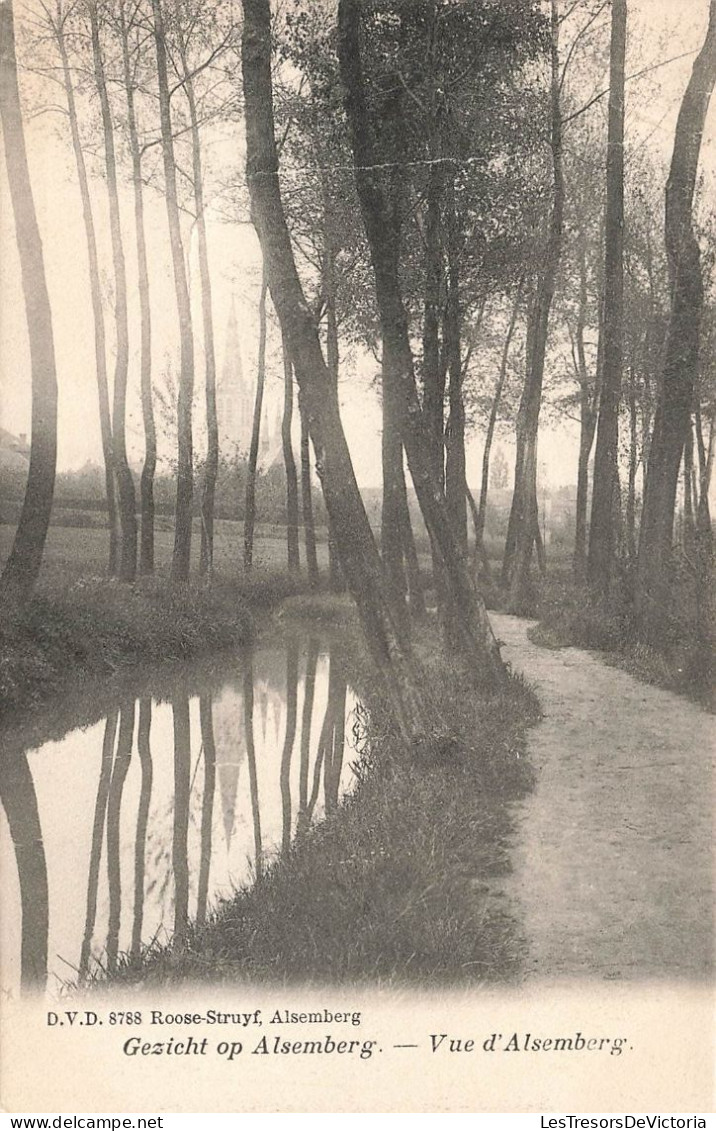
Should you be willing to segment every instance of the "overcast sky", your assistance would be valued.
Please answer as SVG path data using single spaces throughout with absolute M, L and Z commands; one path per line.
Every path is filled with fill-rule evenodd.
M 85 239 L 69 141 L 58 139 L 67 122 L 59 114 L 47 113 L 32 118 L 27 125 L 32 180 L 43 240 L 54 324 L 59 384 L 59 467 L 65 469 L 101 459 L 91 315 L 87 283 Z M 27 337 L 11 213 L 2 166 L 0 173 L 2 255 L 0 259 L 0 353 L 2 368 L 0 391 L 0 425 L 15 433 L 29 432 L 30 411 Z M 236 297 L 240 313 L 244 371 L 254 373 L 259 272 L 256 239 L 250 226 L 224 224 L 210 207 L 210 246 L 219 368 L 223 363 L 225 330 L 232 296 Z M 700 48 L 706 25 L 709 0 L 630 0 L 630 52 L 635 68 Z M 342 414 L 360 484 L 372 486 L 380 484 L 380 409 L 370 381 L 377 367 L 373 358 L 359 359 L 341 383 Z M 628 139 L 649 145 L 667 167 L 678 106 L 693 62 L 693 54 L 658 69 L 661 90 L 645 102 L 635 92 L 628 100 Z M 148 191 L 147 202 L 156 373 L 171 368 L 172 360 L 164 352 L 176 339 L 176 320 L 164 205 L 155 193 Z M 125 189 L 123 196 L 125 250 L 130 281 L 130 327 L 133 355 L 128 412 L 130 454 L 138 460 L 143 452 L 136 358 L 139 320 L 134 279 L 134 249 L 130 191 Z M 576 428 L 543 429 L 540 456 L 552 485 L 575 481 Z M 97 178 L 92 187 L 106 280 L 111 278 L 105 185 Z M 62 92 L 51 93 L 30 75 L 21 76 L 25 110 L 35 112 Z M 242 141 L 238 126 L 236 136 L 211 151 L 214 173 L 237 162 Z M 273 418 L 281 395 L 279 358 L 269 371 L 269 415 Z M 704 142 L 703 165 L 712 173 L 716 166 L 712 106 Z M 468 479 L 477 483 L 482 441 L 478 433 L 468 444 Z M 23 12 L 32 9 L 32 0 L 25 5 L 15 2 L 21 50 Z M 170 437 L 163 440 L 164 455 L 170 455 Z M 201 401 L 201 368 L 198 364 L 197 389 Z M 509 455 L 507 434 L 498 441 Z M 197 318 L 197 339 L 202 339 Z

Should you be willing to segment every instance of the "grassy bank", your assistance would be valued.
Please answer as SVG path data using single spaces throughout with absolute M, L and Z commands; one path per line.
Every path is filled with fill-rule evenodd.
M 511 679 L 501 693 L 479 698 L 469 677 L 445 655 L 436 653 L 434 629 L 419 644 L 425 664 L 433 717 L 449 720 L 450 760 L 416 762 L 402 750 L 391 731 L 380 688 L 372 686 L 364 657 L 355 679 L 367 708 L 362 720 L 362 753 L 357 764 L 357 785 L 336 813 L 299 837 L 287 853 L 276 860 L 257 883 L 220 906 L 206 925 L 191 928 L 186 938 L 122 961 L 111 979 L 132 983 L 169 984 L 185 980 L 289 982 L 452 983 L 501 980 L 518 974 L 522 950 L 520 928 L 499 892 L 502 877 L 509 867 L 510 802 L 531 787 L 530 771 L 524 757 L 525 728 L 539 714 L 533 695 L 519 679 Z M 341 619 L 341 639 L 353 636 L 350 652 L 360 654 L 360 646 L 344 612 L 337 608 L 328 615 Z M 291 612 L 309 616 L 316 612 L 299 599 Z
M 264 535 L 256 540 L 256 567 L 248 579 L 236 568 L 241 548 L 236 540 L 230 557 L 229 532 L 223 527 L 217 540 L 218 561 L 211 587 L 197 580 L 174 588 L 167 583 L 171 554 L 171 534 L 157 536 L 157 574 L 127 586 L 105 577 L 106 531 L 51 529 L 38 587 L 30 603 L 21 610 L 0 610 L 0 716 L 4 721 L 13 720 L 67 692 L 77 693 L 126 677 L 136 668 L 215 653 L 244 644 L 252 637 L 253 617 L 302 587 L 282 573 L 285 545 L 282 540 Z M 8 549 L 12 531 L 1 528 L 0 551 Z
M 103 580 L 78 581 L 68 588 L 45 586 L 24 609 L 0 612 L 0 716 L 6 721 L 68 691 L 77 692 L 114 679 L 120 680 L 137 668 L 219 652 L 245 644 L 252 638 L 254 614 L 269 608 L 296 589 L 296 584 L 278 575 L 259 575 L 248 581 L 216 583 L 209 587 L 196 583 L 173 588 L 160 578 L 142 580 L 130 586 Z

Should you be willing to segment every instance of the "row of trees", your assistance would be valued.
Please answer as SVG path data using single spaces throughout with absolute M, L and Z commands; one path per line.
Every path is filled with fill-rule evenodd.
M 243 0 L 243 19 L 228 5 L 131 3 L 127 0 L 56 0 L 56 8 L 42 7 L 43 21 L 60 61 L 87 234 L 113 568 L 129 581 L 137 562 L 136 507 L 124 436 L 128 359 L 127 303 L 115 140 L 121 117 L 130 153 L 141 313 L 140 366 L 146 445 L 141 505 L 141 567 L 152 569 L 152 479 L 157 456 L 152 409 L 151 322 L 143 216 L 146 154 L 160 147 L 178 322 L 177 476 L 173 578 L 186 580 L 190 564 L 194 445 L 192 409 L 196 356 L 181 210 L 190 209 L 198 235 L 208 457 L 202 497 L 202 570 L 211 569 L 218 442 L 211 276 L 205 218 L 202 130 L 233 129 L 239 117 L 245 122 L 248 196 L 263 260 L 257 410 L 248 467 L 255 472 L 265 359 L 268 294 L 278 317 L 284 350 L 284 441 L 289 517 L 288 565 L 297 567 L 298 480 L 291 442 L 294 379 L 298 384 L 304 470 L 310 436 L 328 515 L 333 554 L 356 601 L 372 654 L 406 739 L 432 729 L 410 640 L 410 620 L 422 611 L 422 592 L 407 499 L 406 464 L 429 536 L 441 622 L 447 638 L 485 683 L 499 683 L 505 674 L 468 556 L 468 510 L 472 511 L 478 558 L 484 530 L 492 439 L 499 419 L 513 415 L 516 441 L 514 490 L 502 574 L 513 609 L 524 606 L 534 552 L 543 567 L 537 496 L 538 439 L 546 384 L 581 421 L 574 572 L 607 605 L 624 555 L 635 561 L 633 603 L 644 633 L 657 635 L 671 584 L 674 513 L 680 469 L 699 577 L 708 575 L 712 538 L 707 496 L 713 455 L 712 365 L 705 345 L 712 322 L 710 220 L 694 217 L 701 138 L 716 74 L 716 3 L 679 112 L 662 231 L 657 177 L 637 145 L 625 148 L 627 0 L 588 0 L 486 4 L 473 0 L 341 0 L 336 7 L 291 1 L 272 14 L 268 0 Z M 37 307 L 42 288 L 33 287 L 28 309 L 32 339 L 45 345 L 32 373 L 37 403 L 28 499 L 3 579 L 5 589 L 26 596 L 36 577 L 51 497 L 54 386 L 49 305 Z M 338 380 L 347 350 L 373 350 L 381 359 L 383 504 L 379 551 L 358 489 L 338 407 Z M 78 74 L 91 83 L 101 115 L 114 277 L 115 365 L 110 413 L 104 323 L 88 180 L 74 92 Z M 23 197 L 16 212 L 24 269 L 42 277 L 39 245 L 33 252 L 31 193 L 24 161 L 9 0 L 3 0 L 3 82 L 11 95 L 3 121 L 9 175 Z M 465 438 L 470 417 L 484 415 L 486 428 L 481 492 L 474 501 L 465 474 Z M 244 563 L 250 565 L 255 507 L 247 494 Z M 645 499 L 639 524 L 637 480 L 641 463 Z M 589 517 L 588 467 L 596 443 Z M 189 145 L 191 172 L 177 153 Z M 139 132 L 136 112 L 140 103 L 147 122 Z M 514 387 L 516 353 L 524 355 Z M 619 474 L 626 465 L 626 503 Z M 127 102 L 120 117 L 117 89 Z

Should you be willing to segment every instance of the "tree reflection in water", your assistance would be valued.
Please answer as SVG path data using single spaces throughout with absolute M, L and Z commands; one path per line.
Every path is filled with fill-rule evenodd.
M 293 835 L 303 835 L 313 821 L 337 808 L 343 781 L 346 716 L 355 700 L 347 695 L 345 664 L 334 649 L 329 653 L 313 635 L 303 643 L 294 634 L 279 649 L 258 646 L 247 650 L 238 661 L 239 668 L 220 687 L 199 669 L 193 682 L 191 668 L 180 673 L 168 701 L 124 698 L 109 711 L 100 728 L 74 730 L 59 745 L 64 758 L 44 747 L 4 759 L 0 774 L 0 792 L 11 836 L 4 850 L 14 854 L 19 887 L 17 918 L 22 920 L 20 965 L 23 990 L 45 983 L 48 967 L 64 981 L 68 964 L 87 980 L 98 966 L 109 969 L 138 956 L 154 939 L 183 938 L 191 921 L 204 922 L 213 904 L 239 886 L 260 881 L 271 858 L 289 849 Z M 52 900 L 48 902 L 48 852 Z M 245 753 L 248 775 L 239 772 Z M 260 726 L 256 725 L 256 702 L 260 705 Z M 60 784 L 67 806 L 58 802 Z
M 118 955 L 122 897 L 121 884 L 120 819 L 124 786 L 131 760 L 135 712 L 135 704 L 132 700 L 121 703 L 119 729 L 116 755 L 112 771 L 107 804 L 107 869 L 109 896 L 109 917 L 106 953 L 108 970 L 114 970 Z
M 15 857 L 20 893 L 21 937 L 21 980 L 23 989 L 27 991 L 44 989 L 48 965 L 48 941 L 49 907 L 47 866 L 35 786 L 26 754 L 13 752 L 0 759 L 0 799 L 6 814 Z
M 288 642 L 286 661 L 286 723 L 280 774 L 280 784 L 283 814 L 282 831 L 282 852 L 286 853 L 290 847 L 292 826 L 292 805 L 290 776 L 292 754 L 296 736 L 298 680 L 298 643 L 293 637 Z
M 201 924 L 206 919 L 212 842 L 212 829 L 216 775 L 216 749 L 213 722 L 213 706 L 211 696 L 205 693 L 200 696 L 200 719 L 201 735 L 204 763 L 204 783 L 201 819 L 201 840 L 196 921 Z
M 189 874 L 188 843 L 191 783 L 191 737 L 189 700 L 185 695 L 179 694 L 172 701 L 174 732 L 174 811 L 172 849 L 172 864 L 175 888 L 174 913 L 174 935 L 178 940 L 184 937 L 189 920 Z
M 141 783 L 137 817 L 135 851 L 134 886 L 134 909 L 131 950 L 132 955 L 138 955 L 141 949 L 144 913 L 144 895 L 146 844 L 152 790 L 153 772 L 150 738 L 152 713 L 152 701 L 146 697 L 139 700 L 139 716 L 137 746 L 141 769 Z
M 308 804 L 308 783 L 311 747 L 311 722 L 314 706 L 316 674 L 319 652 L 319 643 L 315 637 L 309 637 L 304 688 L 304 697 L 301 730 L 299 788 L 298 829 L 305 827 Z
M 246 743 L 250 785 L 251 805 L 254 839 L 254 868 L 256 880 L 260 880 L 263 873 L 263 854 L 261 820 L 254 736 L 254 692 L 253 653 L 249 649 L 245 661 L 243 686 L 244 698 L 245 738 Z
M 84 977 L 88 973 L 97 909 L 99 876 L 108 797 L 112 772 L 115 739 L 119 714 L 118 709 L 112 709 L 108 714 L 105 722 L 99 778 L 94 813 L 88 875 L 85 924 L 79 966 L 80 977 Z

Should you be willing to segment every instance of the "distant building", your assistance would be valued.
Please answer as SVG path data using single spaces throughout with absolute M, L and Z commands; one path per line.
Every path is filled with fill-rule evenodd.
M 0 427 L 0 470 L 7 471 L 27 472 L 29 466 L 30 448 L 26 434 L 22 433 L 17 436 Z
M 244 376 L 235 301 L 233 299 L 227 325 L 224 360 L 217 386 L 217 411 L 220 451 L 225 454 L 248 451 L 251 434 L 253 403 L 252 391 Z

